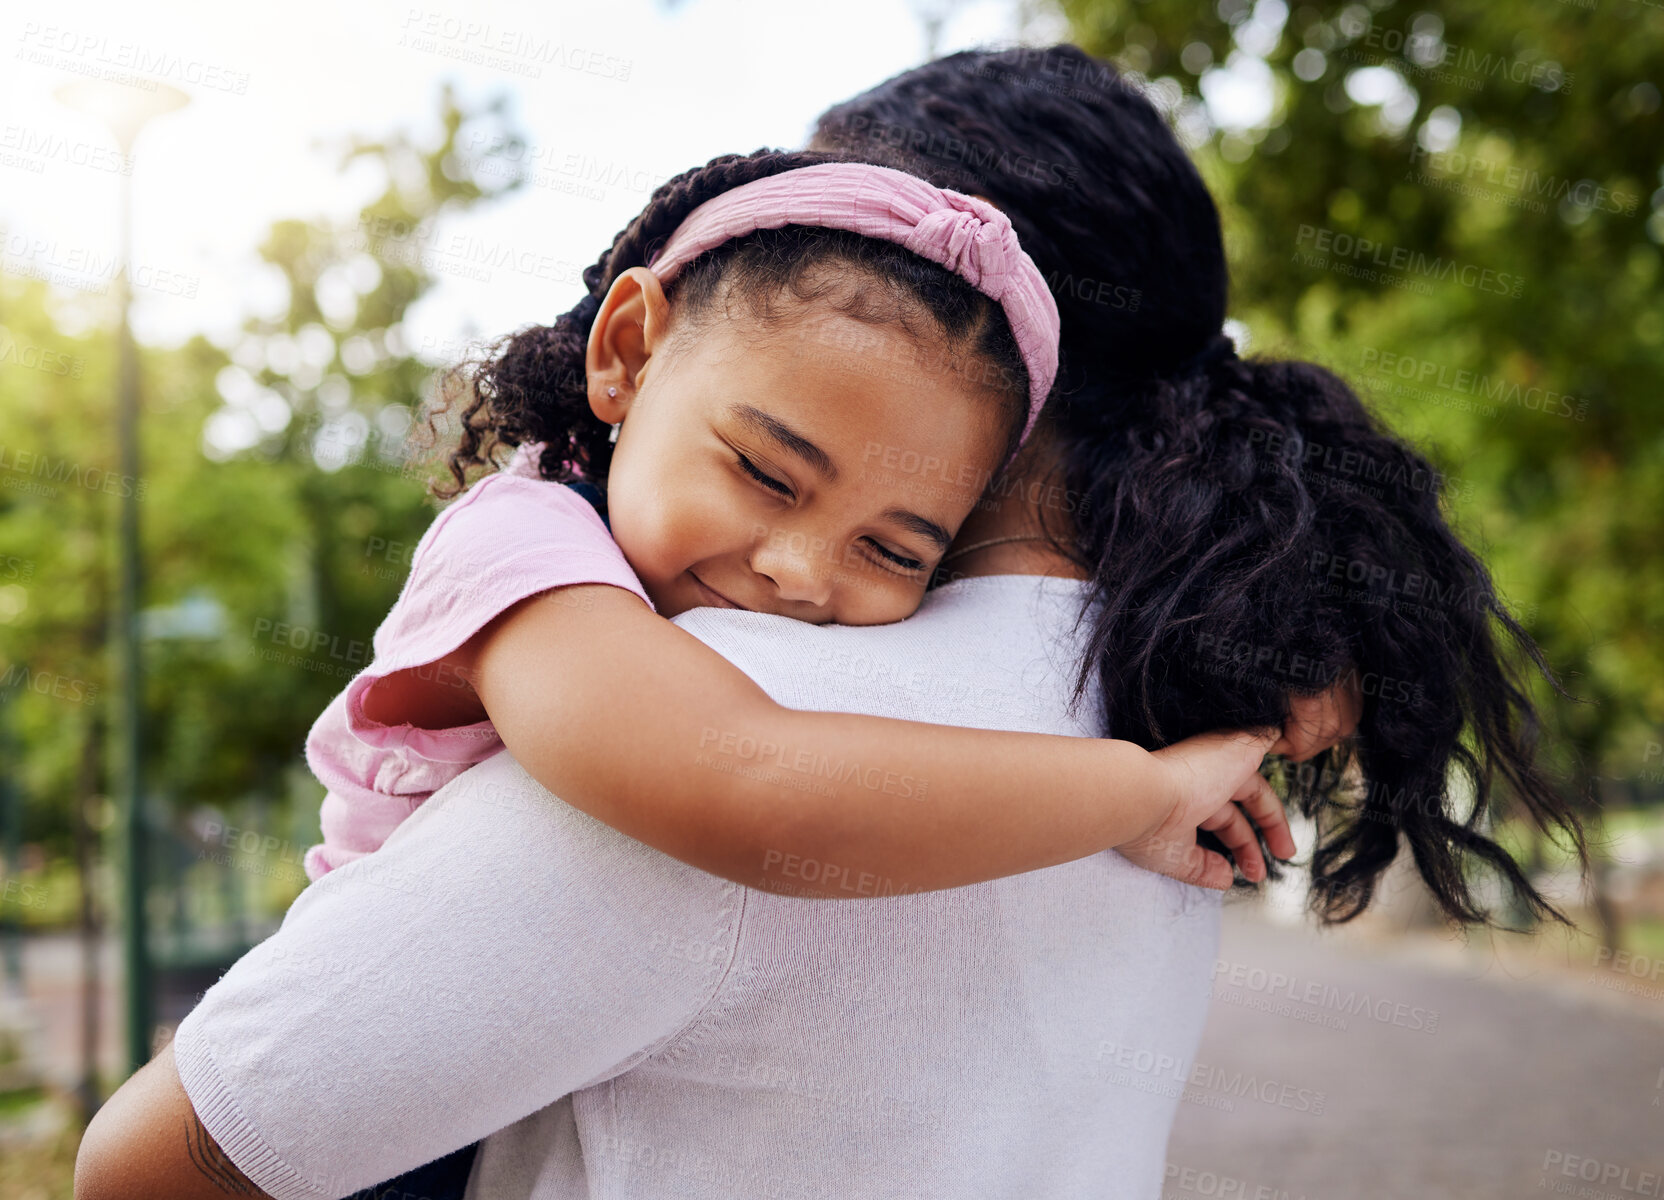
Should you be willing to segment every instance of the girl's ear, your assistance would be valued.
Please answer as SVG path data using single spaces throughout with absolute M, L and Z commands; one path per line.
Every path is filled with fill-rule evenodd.
M 661 347 L 669 324 L 670 307 L 659 279 L 648 268 L 637 266 L 624 271 L 612 284 L 595 317 L 588 340 L 585 363 L 589 404 L 596 417 L 610 424 L 621 422 L 637 391 L 639 377 L 655 350 Z

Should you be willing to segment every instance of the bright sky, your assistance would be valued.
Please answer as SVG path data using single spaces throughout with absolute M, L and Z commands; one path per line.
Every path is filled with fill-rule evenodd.
M 719 153 L 802 144 L 818 111 L 925 59 L 922 16 L 932 0 L 687 0 L 670 10 L 651 0 L 435 0 L 295 0 L 243 10 L 219 0 L 20 0 L 0 20 L 0 270 L 54 275 L 72 292 L 99 288 L 114 271 L 121 160 L 107 132 L 52 98 L 60 84 L 99 73 L 160 78 L 191 95 L 190 106 L 156 120 L 140 137 L 132 165 L 135 229 L 136 331 L 145 342 L 173 343 L 201 330 L 226 343 L 262 294 L 254 248 L 274 218 L 325 216 L 349 221 L 380 185 L 371 173 L 340 173 L 322 143 L 431 122 L 441 82 L 452 79 L 468 97 L 509 91 L 547 183 L 569 178 L 573 169 L 657 181 Z M 519 258 L 587 265 L 645 202 L 645 192 L 621 183 L 589 187 L 599 197 L 529 186 L 494 207 L 441 227 L 439 239 L 478 238 Z M 411 343 L 500 332 L 568 309 L 579 289 L 557 271 L 498 268 L 483 280 L 447 275 L 409 319 Z M 934 1 L 950 13 L 939 50 L 1060 38 L 1058 24 L 1019 31 L 1016 0 Z

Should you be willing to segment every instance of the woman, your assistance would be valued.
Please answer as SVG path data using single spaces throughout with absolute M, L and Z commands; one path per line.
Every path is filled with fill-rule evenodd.
M 146 1195 L 140 1181 L 103 1175 L 153 1129 L 203 1166 L 163 1176 L 160 1195 L 224 1194 L 250 1175 L 275 1195 L 331 1195 L 491 1134 L 473 1171 L 473 1194 L 1156 1195 L 1165 1140 L 1200 1030 L 1218 925 L 1211 896 L 1138 871 L 1114 854 L 957 892 L 832 906 L 746 892 L 621 844 L 553 806 L 538 805 L 519 768 L 499 757 L 435 797 L 381 853 L 394 872 L 478 829 L 510 841 L 480 850 L 520 862 L 513 905 L 479 877 L 415 907 L 401 895 L 377 908 L 367 871 L 341 873 L 351 896 L 308 892 L 278 936 L 249 955 L 180 1031 L 189 1104 L 169 1051 L 127 1085 L 88 1132 L 84 1194 Z M 1480 568 L 1441 525 L 1435 495 L 1354 496 L 1308 468 L 1303 446 L 1327 441 L 1420 470 L 1418 458 L 1378 432 L 1338 381 L 1310 367 L 1238 364 L 1218 337 L 1225 283 L 1216 212 L 1194 172 L 1147 102 L 1118 86 L 1066 97 L 1036 88 L 1022 61 L 984 54 L 935 62 L 829 114 L 817 143 L 860 138 L 877 123 L 1009 149 L 1109 181 L 1116 203 L 1084 212 L 1064 186 L 995 164 L 968 185 L 929 161 L 930 137 L 861 153 L 987 196 L 1009 212 L 1042 268 L 1093 286 L 1057 284 L 1074 387 L 1060 394 L 1048 432 L 997 487 L 986 516 L 962 531 L 952 579 L 907 623 L 868 630 L 774 628 L 755 614 L 695 612 L 682 622 L 751 672 L 778 699 L 977 723 L 1171 740 L 1195 728 L 1298 717 L 1291 695 L 1318 696 L 1323 770 L 1294 774 L 1291 787 L 1320 819 L 1313 897 L 1326 917 L 1354 916 L 1405 835 L 1437 896 L 1455 916 L 1478 915 L 1459 867 L 1470 853 L 1497 866 L 1541 906 L 1510 860 L 1444 805 L 1446 763 L 1504 775 L 1540 818 L 1566 819 L 1529 761 L 1529 710 L 1488 630 L 1493 617 L 1518 639 Z M 1408 619 L 1366 587 L 1336 594 L 1312 554 L 1343 563 L 1422 567 L 1463 582 L 1469 600 Z M 491 928 L 520 928 L 509 953 L 461 969 L 444 964 L 458 912 Z M 1365 795 L 1341 787 L 1342 757 L 1326 747 L 1351 724 L 1355 692 Z M 350 924 L 329 906 L 350 901 L 386 971 L 362 972 L 363 947 L 314 940 Z M 1029 700 L 995 719 L 966 720 L 966 701 L 931 680 Z M 507 961 L 534 984 L 520 1007 L 497 1002 L 516 982 L 497 975 L 479 998 L 456 988 Z M 434 990 L 424 998 L 373 984 L 420 966 Z M 1381 686 L 1382 667 L 1409 660 L 1425 668 L 1409 689 Z M 433 1014 L 478 1036 L 434 1047 Z M 387 1029 L 390 1006 L 405 1016 L 382 1045 L 355 1043 L 354 1032 Z
M 1345 921 L 1361 913 L 1404 840 L 1443 914 L 1458 923 L 1484 920 L 1467 867 L 1493 872 L 1532 916 L 1560 918 L 1503 850 L 1479 831 L 1498 779 L 1538 826 L 1564 836 L 1587 866 L 1580 826 L 1532 759 L 1539 721 L 1524 688 L 1534 669 L 1558 687 L 1534 644 L 1504 607 L 1483 566 L 1442 520 L 1440 472 L 1377 423 L 1340 379 L 1308 363 L 1239 360 L 1223 333 L 1227 278 L 1217 208 L 1154 107 L 1108 65 L 1067 44 L 1046 49 L 954 55 L 900 76 L 823 115 L 811 147 L 848 151 L 990 199 L 1004 210 L 1056 292 L 1064 329 L 1061 381 L 1047 409 L 1054 453 L 1035 447 L 997 493 L 1064 496 L 1070 503 L 991 507 L 967 520 L 956 546 L 961 572 L 1073 571 L 1091 580 L 1089 634 L 1080 683 L 1096 678 L 1107 711 L 1104 734 L 1161 746 L 1200 730 L 1274 722 L 1333 684 L 1358 694 L 1358 737 L 1288 776 L 1289 797 L 1319 822 L 1310 902 L 1324 920 Z M 1472 804 L 1457 814 L 1452 769 L 1467 777 Z M 1005 536 L 1039 539 L 998 543 L 972 555 L 964 548 Z M 1336 728 L 1331 707 L 1314 719 L 1325 733 Z

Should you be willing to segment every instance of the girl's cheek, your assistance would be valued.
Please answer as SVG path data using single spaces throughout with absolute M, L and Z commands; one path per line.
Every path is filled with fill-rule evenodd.
M 707 544 L 716 541 L 733 541 L 735 530 L 749 531 L 760 521 L 762 514 L 757 495 L 740 481 L 726 477 L 721 471 L 706 471 L 684 481 L 678 490 L 677 522 L 686 536 Z
M 707 493 L 702 503 L 690 505 L 682 512 L 679 524 L 680 539 L 698 559 L 749 549 L 761 524 L 759 515 L 743 495 L 736 495 L 733 491 L 717 488 Z
M 849 567 L 840 572 L 839 579 L 842 594 L 836 606 L 835 620 L 842 624 L 855 625 L 880 625 L 894 623 L 913 615 L 924 600 L 925 590 L 923 583 L 899 582 L 881 578 L 871 572 Z
M 662 583 L 678 570 L 672 564 L 676 530 L 668 524 L 674 516 L 665 509 L 664 499 L 649 489 L 641 492 L 629 488 L 623 497 L 609 497 L 610 528 L 613 538 L 633 570 L 646 583 Z
M 733 547 L 737 539 L 735 529 L 750 529 L 749 518 L 742 502 L 717 483 L 707 480 L 700 486 L 687 486 L 691 481 L 668 481 L 654 496 L 654 510 L 636 534 L 644 549 L 667 575 L 676 575 L 688 567 Z
M 877 605 L 870 624 L 888 624 L 897 622 L 913 615 L 917 610 L 923 599 L 922 590 L 916 596 L 909 591 L 901 595 L 885 597 L 881 604 Z
M 664 581 L 682 569 L 676 560 L 684 556 L 686 538 L 695 527 L 688 522 L 690 503 L 698 503 L 673 472 L 666 472 L 647 461 L 628 463 L 625 470 L 615 470 L 611 484 L 609 510 L 613 538 L 640 577 Z

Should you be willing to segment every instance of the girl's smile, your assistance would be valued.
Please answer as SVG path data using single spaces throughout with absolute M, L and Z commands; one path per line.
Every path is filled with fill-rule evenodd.
M 623 422 L 607 476 L 610 529 L 661 615 L 669 617 L 695 607 L 735 607 L 817 623 L 884 624 L 915 612 L 931 574 L 1005 451 L 1007 415 L 996 394 L 954 359 L 921 342 L 899 322 L 862 322 L 829 302 L 780 297 L 766 322 L 733 303 L 723 318 L 673 323 L 659 282 L 644 269 L 622 275 L 597 317 L 590 347 L 591 402 L 599 417 Z M 881 469 L 887 447 L 907 447 L 910 462 L 931 462 L 930 474 Z

